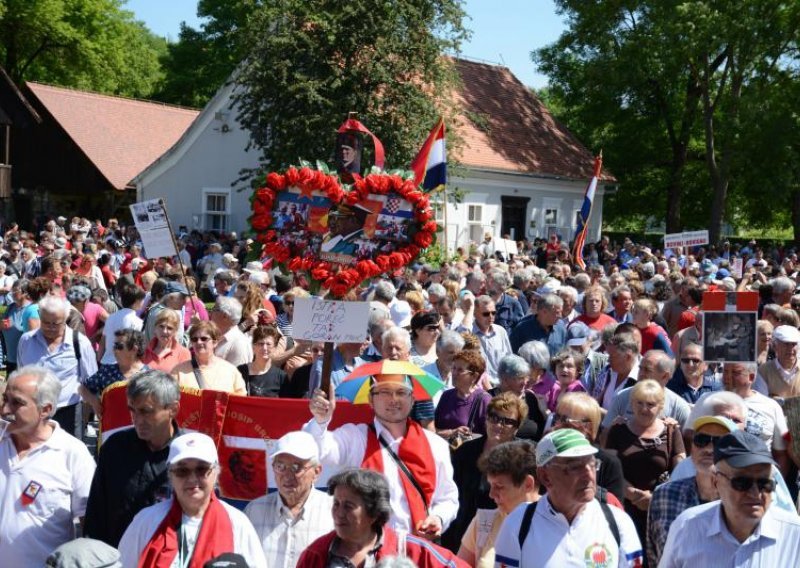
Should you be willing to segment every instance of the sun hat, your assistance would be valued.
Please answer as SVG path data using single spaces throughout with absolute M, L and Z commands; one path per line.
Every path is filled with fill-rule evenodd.
M 539 467 L 546 465 L 553 459 L 558 457 L 569 458 L 574 458 L 587 456 L 596 454 L 599 450 L 593 446 L 582 433 L 573 429 L 566 428 L 553 431 L 543 437 L 536 447 L 536 462 Z

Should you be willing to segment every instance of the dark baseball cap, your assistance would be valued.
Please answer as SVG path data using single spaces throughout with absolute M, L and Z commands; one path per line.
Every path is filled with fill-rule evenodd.
M 744 468 L 754 465 L 765 464 L 776 465 L 769 449 L 761 438 L 742 430 L 737 430 L 720 438 L 714 448 L 714 462 L 725 461 L 733 468 Z
M 189 296 L 190 295 L 187 288 L 182 284 L 178 282 L 170 281 L 165 287 L 164 295 L 179 293 L 185 296 Z
M 233 553 L 224 553 L 208 561 L 204 564 L 204 568 L 248 568 L 248 565 L 245 559 L 242 555 Z

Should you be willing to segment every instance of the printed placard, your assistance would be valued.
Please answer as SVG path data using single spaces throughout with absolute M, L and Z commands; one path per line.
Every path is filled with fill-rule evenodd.
M 324 300 L 317 298 L 295 298 L 295 313 L 293 321 L 293 338 L 314 341 L 345 343 L 359 343 L 366 340 L 369 311 L 369 302 L 348 302 Z
M 757 322 L 758 292 L 706 292 L 703 297 L 703 329 L 702 333 L 703 341 L 704 360 L 708 362 L 738 362 L 751 363 L 757 361 Z
M 160 198 L 132 204 L 130 208 L 134 222 L 139 233 L 144 247 L 144 256 L 149 259 L 164 257 L 171 257 L 177 255 L 167 216 L 167 212 Z

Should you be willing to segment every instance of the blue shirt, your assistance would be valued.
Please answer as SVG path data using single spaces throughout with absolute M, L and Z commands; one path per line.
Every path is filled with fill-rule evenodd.
M 501 326 L 509 333 L 516 326 L 519 321 L 525 317 L 525 313 L 519 301 L 510 295 L 503 293 L 499 301 L 495 303 L 497 312 L 494 323 Z
M 672 481 L 657 486 L 652 495 L 648 516 L 646 542 L 646 553 L 650 566 L 657 566 L 666 542 L 670 527 L 676 518 L 687 509 L 701 504 L 695 476 L 683 479 Z
M 670 390 L 689 403 L 693 405 L 705 393 L 724 390 L 722 383 L 714 378 L 704 375 L 703 382 L 699 388 L 695 390 L 688 385 L 682 370 L 680 366 L 665 387 Z
M 17 353 L 17 362 L 20 367 L 27 365 L 35 365 L 44 367 L 52 371 L 61 382 L 62 388 L 58 402 L 58 408 L 75 404 L 79 402 L 78 387 L 80 380 L 84 380 L 95 374 L 98 369 L 95 353 L 90 342 L 85 335 L 78 333 L 79 345 L 81 360 L 79 369 L 73 345 L 73 330 L 66 327 L 62 343 L 57 346 L 53 352 L 49 351 L 47 342 L 44 338 L 41 329 L 31 331 L 24 334 L 20 340 Z
M 510 335 L 510 341 L 513 352 L 518 353 L 520 347 L 525 343 L 529 341 L 536 340 L 545 342 L 552 357 L 563 349 L 566 344 L 567 330 L 566 326 L 562 321 L 558 321 L 550 330 L 546 330 L 538 321 L 535 315 L 530 315 L 521 320 L 513 330 Z

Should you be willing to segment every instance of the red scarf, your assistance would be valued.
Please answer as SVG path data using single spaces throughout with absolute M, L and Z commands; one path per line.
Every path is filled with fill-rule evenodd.
M 202 522 L 189 566 L 193 568 L 202 568 L 204 563 L 223 553 L 234 551 L 233 529 L 231 521 L 223 506 L 212 492 L 210 503 L 203 516 Z M 138 568 L 169 568 L 179 551 L 178 531 L 182 518 L 182 509 L 177 499 L 173 497 L 172 505 L 169 511 L 141 553 Z
M 412 533 L 420 523 L 428 517 L 427 507 L 430 503 L 436 486 L 436 475 L 434 458 L 430 446 L 423 429 L 419 424 L 409 419 L 407 425 L 407 432 L 400 444 L 397 455 L 416 479 L 424 494 L 424 501 L 413 484 L 402 471 L 398 472 L 410 511 Z M 375 431 L 368 427 L 367 436 L 367 446 L 361 467 L 382 473 L 384 472 L 382 448 Z

